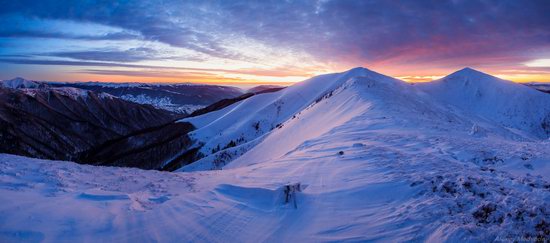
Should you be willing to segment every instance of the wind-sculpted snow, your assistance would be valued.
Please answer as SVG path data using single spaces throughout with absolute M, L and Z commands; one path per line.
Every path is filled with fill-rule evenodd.
M 319 76 L 277 92 L 256 95 L 215 111 L 182 120 L 196 127 L 191 136 L 204 154 L 204 158 L 183 168 L 186 172 L 172 173 L 79 165 L 68 162 L 39 160 L 0 154 L 0 197 L 4 203 L 0 205 L 0 239 L 4 241 L 40 240 L 200 242 L 371 242 L 442 242 L 543 241 L 550 238 L 550 142 L 538 128 L 518 125 L 539 123 L 543 111 L 521 106 L 547 104 L 547 95 L 537 91 L 519 91 L 521 95 L 512 94 L 514 85 L 467 70 L 456 73 L 431 86 L 413 85 L 363 69 L 354 69 L 344 73 Z M 515 102 L 506 102 L 491 92 L 492 88 Z M 288 200 L 289 188 L 296 185 L 301 189 L 292 191 L 292 203 Z M 476 91 L 480 91 L 482 99 L 478 101 Z M 445 84 L 448 79 L 459 84 Z M 495 111 L 489 111 L 489 105 L 495 106 Z M 469 107 L 478 102 L 480 107 Z

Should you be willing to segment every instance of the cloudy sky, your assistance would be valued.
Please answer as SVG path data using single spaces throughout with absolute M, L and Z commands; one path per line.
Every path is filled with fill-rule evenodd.
M 434 79 L 466 66 L 472 67 L 514 81 L 550 81 L 550 0 L 488 1 L 419 1 L 320 0 L 296 1 L 241 1 L 237 0 L 207 1 L 140 0 L 118 1 L 0 0 L 0 80 L 20 76 L 37 80 L 78 81 L 212 82 L 239 83 L 266 83 L 295 82 L 317 74 L 346 70 L 353 67 L 361 66 L 409 81 L 424 81 Z

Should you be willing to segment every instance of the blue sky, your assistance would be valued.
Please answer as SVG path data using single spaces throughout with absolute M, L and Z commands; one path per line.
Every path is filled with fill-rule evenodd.
M 84 81 L 92 80 L 107 81 L 264 83 L 295 82 L 317 74 L 346 70 L 353 67 L 362 66 L 410 81 L 426 81 L 468 66 L 516 81 L 550 81 L 550 1 L 342 1 L 173 1 L 169 0 L 147 1 L 20 1 L 3 1 L 0 11 L 0 78 L 6 79 L 18 76 L 39 80 Z

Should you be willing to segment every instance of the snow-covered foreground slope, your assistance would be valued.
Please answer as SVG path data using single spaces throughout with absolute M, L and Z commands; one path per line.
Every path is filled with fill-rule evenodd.
M 380 122 L 371 124 L 361 131 L 352 128 L 364 122 L 355 120 L 313 140 L 283 158 L 237 169 L 194 173 L 172 173 L 79 165 L 67 162 L 42 161 L 8 155 L 0 156 L 0 236 L 3 241 L 33 240 L 146 241 L 259 242 L 349 240 L 353 241 L 460 240 L 486 241 L 501 238 L 540 234 L 548 225 L 544 224 L 550 217 L 548 210 L 549 186 L 548 182 L 550 156 L 547 143 L 493 141 L 488 144 L 466 136 L 450 138 L 445 134 L 426 134 L 386 130 Z M 297 208 L 284 203 L 283 186 L 296 181 L 308 186 L 297 197 Z
M 235 158 L 221 170 L 173 173 L 87 166 L 64 162 L 38 160 L 0 154 L 0 237 L 4 241 L 35 240 L 146 241 L 251 242 L 387 241 L 452 241 L 533 240 L 537 237 L 549 239 L 550 226 L 550 140 L 539 137 L 541 130 L 510 128 L 517 116 L 525 115 L 523 108 L 508 119 L 496 119 L 494 114 L 464 107 L 423 87 L 412 85 L 363 69 L 355 69 L 345 73 L 320 76 L 275 93 L 257 95 L 217 111 L 186 120 L 199 127 L 194 136 L 204 143 L 203 153 L 236 140 L 235 144 L 206 157 L 190 170 L 212 167 L 217 153 L 241 150 L 244 154 L 235 153 Z M 297 193 L 285 204 L 285 186 L 300 183 L 301 192 Z M 544 108 L 549 98 L 545 96 L 534 98 L 527 92 L 524 99 L 536 99 L 536 104 Z M 534 124 L 539 118 L 521 118 Z M 468 95 L 469 89 L 454 90 Z M 515 97 L 521 103 L 523 98 Z

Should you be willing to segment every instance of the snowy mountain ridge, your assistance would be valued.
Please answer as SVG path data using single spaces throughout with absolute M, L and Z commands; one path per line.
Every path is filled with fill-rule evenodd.
M 180 120 L 179 125 L 191 124 L 195 127 L 188 133 L 193 149 L 198 149 L 202 158 L 181 168 L 182 174 L 121 168 L 93 167 L 0 154 L 0 193 L 7 203 L 0 205 L 5 224 L 0 223 L 0 240 L 76 240 L 85 237 L 92 240 L 115 241 L 119 240 L 237 242 L 312 242 L 345 241 L 361 242 L 380 241 L 477 242 L 517 240 L 543 240 L 550 237 L 550 190 L 550 142 L 546 125 L 550 96 L 470 69 L 461 70 L 432 83 L 414 85 L 362 68 L 356 68 L 346 72 L 318 76 L 276 92 L 255 95 L 214 111 Z M 60 204 L 67 205 L 61 212 L 58 208 Z
M 550 134 L 550 96 L 519 84 L 497 78 L 469 68 L 465 68 L 433 82 L 417 84 L 417 86 L 434 97 L 439 101 L 456 107 L 468 113 L 488 120 L 492 120 L 506 127 L 520 132 L 524 136 L 534 136 L 538 138 L 548 138 Z
M 323 75 L 307 80 L 275 93 L 255 96 L 221 110 L 196 117 L 181 120 L 192 123 L 198 128 L 189 135 L 197 140 L 204 158 L 181 170 L 201 170 L 220 167 L 243 154 L 258 144 L 272 133 L 277 134 L 280 127 L 292 122 L 304 112 L 324 99 L 331 101 L 340 100 L 345 104 L 336 103 L 328 106 L 321 104 L 318 113 L 330 114 L 335 109 L 334 113 L 345 109 L 361 114 L 364 105 L 376 107 L 380 112 L 414 122 L 414 126 L 423 126 L 423 121 L 435 127 L 437 121 L 443 122 L 442 127 L 453 122 L 461 126 L 462 130 L 470 132 L 474 129 L 477 136 L 491 130 L 493 135 L 519 139 L 533 139 L 548 138 L 550 131 L 550 98 L 544 94 L 518 84 L 502 80 L 468 68 L 456 72 L 440 80 L 429 83 L 411 85 L 402 81 L 362 68 L 355 68 L 343 73 Z M 303 124 L 301 129 L 278 137 L 274 141 L 285 141 L 272 148 L 290 149 L 282 144 L 295 144 L 301 139 L 295 139 L 294 135 L 313 127 L 318 131 L 327 131 L 332 125 L 325 122 L 322 127 L 312 125 L 313 121 L 330 120 L 330 116 L 323 118 L 315 118 L 312 122 Z M 354 106 L 347 100 L 351 97 L 358 97 L 359 101 Z M 345 90 L 342 99 L 335 96 Z M 267 152 L 262 149 L 262 156 L 265 157 Z M 412 126 L 405 123 L 399 126 Z M 480 98 L 482 94 L 487 97 Z M 308 136 L 297 136 L 303 138 Z
M 45 83 L 36 81 L 28 80 L 25 79 L 20 77 L 18 77 L 8 80 L 2 80 L 0 83 L 0 87 L 16 89 L 29 88 L 38 88 L 47 86 Z
M 351 77 L 360 76 L 379 75 L 367 69 L 357 68 L 344 73 L 321 75 L 289 87 L 278 92 L 258 95 L 242 101 L 218 111 L 212 112 L 201 116 L 183 119 L 182 122 L 189 122 L 198 128 L 189 135 L 203 145 L 200 151 L 204 155 L 213 154 L 213 157 L 207 157 L 190 166 L 195 167 L 205 163 L 212 164 L 225 165 L 225 160 L 234 158 L 242 154 L 259 142 L 265 134 L 281 126 L 281 124 L 291 118 L 321 97 L 330 95 L 333 90 L 342 85 Z M 223 151 L 227 148 L 234 150 L 230 153 Z

